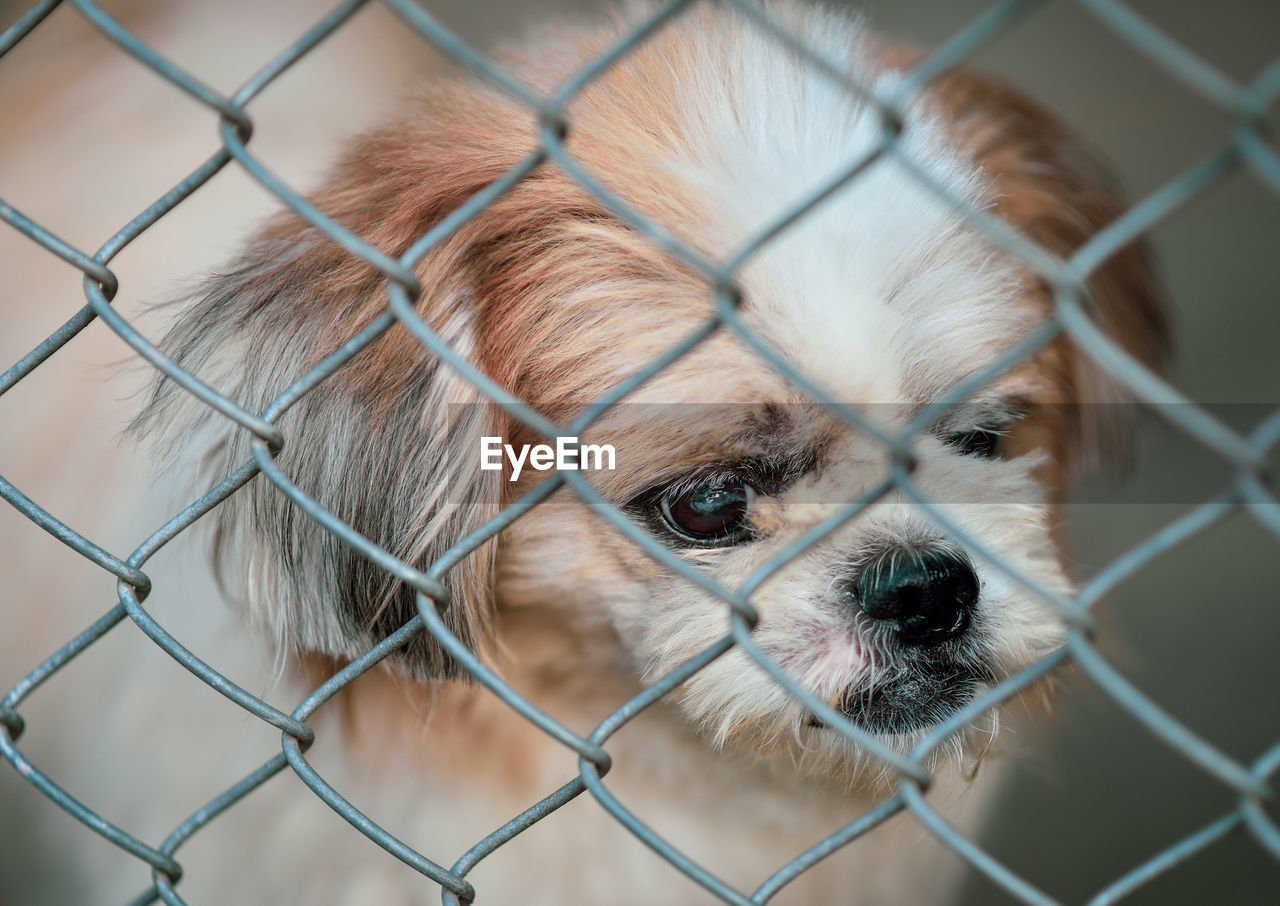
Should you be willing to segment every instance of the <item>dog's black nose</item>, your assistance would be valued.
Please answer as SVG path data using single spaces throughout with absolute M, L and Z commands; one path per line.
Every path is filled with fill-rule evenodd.
M 967 558 L 956 552 L 941 548 L 901 548 L 886 551 L 862 569 L 849 590 L 858 606 L 872 620 L 893 625 L 902 644 L 914 646 L 936 645 L 959 636 L 968 629 L 979 594 L 978 578 Z

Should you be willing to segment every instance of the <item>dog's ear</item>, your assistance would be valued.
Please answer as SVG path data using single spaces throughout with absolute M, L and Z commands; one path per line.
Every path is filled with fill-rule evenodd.
M 941 75 L 926 89 L 926 100 L 940 110 L 945 129 L 989 178 L 992 209 L 1041 246 L 1066 259 L 1124 211 L 1125 205 L 1099 161 L 1048 111 L 993 77 L 958 69 Z M 1163 299 L 1145 244 L 1139 239 L 1116 252 L 1089 277 L 1094 305 L 1089 312 L 1101 329 L 1147 366 L 1162 370 L 1168 354 L 1169 331 Z M 1066 403 L 1058 418 L 1061 436 L 1076 442 L 1058 452 L 1063 463 L 1122 437 L 1125 391 L 1068 339 L 1053 342 L 1039 357 L 1040 370 L 1056 378 Z M 1053 306 L 1048 287 L 1037 279 L 1029 294 L 1046 313 Z
M 502 472 L 480 470 L 480 436 L 508 434 L 506 419 L 465 380 L 424 349 L 398 324 L 301 399 L 279 422 L 286 441 L 277 461 L 294 483 L 351 528 L 416 568 L 425 569 L 453 544 L 495 512 L 502 499 Z M 179 364 L 252 412 L 260 412 L 277 395 L 387 309 L 387 279 L 376 270 L 291 213 L 268 222 L 229 271 L 211 280 L 177 315 L 161 347 Z M 285 650 L 349 660 L 416 615 L 415 594 L 301 512 L 261 475 L 215 512 L 214 549 L 220 579 Z M 534 133 L 518 112 L 480 128 L 472 120 L 492 114 L 459 93 L 420 105 L 413 121 L 359 140 L 313 200 L 321 209 L 388 255 L 399 256 L 422 234 L 518 161 Z M 419 314 L 456 350 L 492 374 L 476 293 L 501 255 L 505 226 L 486 212 L 449 237 L 420 264 Z M 209 477 L 221 477 L 250 459 L 252 436 L 162 377 L 156 380 L 136 430 L 161 436 L 164 455 L 201 457 Z M 466 557 L 444 580 L 454 598 L 444 614 L 452 630 L 473 649 L 482 649 L 490 631 L 495 541 Z M 395 661 L 417 678 L 450 677 L 457 671 L 442 649 L 423 632 Z

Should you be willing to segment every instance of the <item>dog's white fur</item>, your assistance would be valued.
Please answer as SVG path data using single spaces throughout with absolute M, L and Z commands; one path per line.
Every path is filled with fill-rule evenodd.
M 1033 274 L 988 243 L 890 154 L 760 250 L 741 270 L 744 324 L 819 385 L 890 429 L 1011 346 L 1047 316 L 1049 300 Z M 732 10 L 695 8 L 620 61 L 569 106 L 569 150 L 631 207 L 714 259 L 723 257 L 879 140 L 876 112 Z M 561 422 L 704 320 L 712 310 L 707 282 L 620 222 L 555 168 L 547 165 L 429 254 L 421 266 L 423 319 L 501 383 Z M 449 625 L 525 696 L 579 732 L 727 632 L 725 605 L 668 572 L 563 491 L 450 572 Z M 610 788 L 659 832 L 748 893 L 787 859 L 883 798 L 890 775 L 834 730 L 810 725 L 807 714 L 740 651 L 730 651 L 611 740 Z M 312 496 L 373 540 L 420 568 L 541 476 L 524 476 L 513 488 L 478 468 L 480 435 L 532 439 L 396 328 L 286 415 L 281 466 Z M 844 428 L 742 342 L 723 330 L 648 383 L 591 431 L 617 446 L 619 469 L 596 479 L 607 500 L 628 507 L 643 490 L 758 451 L 737 438 L 743 413 L 785 415 L 772 442 L 819 451 L 802 476 L 753 505 L 754 541 L 733 548 L 679 551 L 732 588 L 791 539 L 882 480 L 888 464 L 881 444 Z M 460 681 L 456 665 L 425 638 L 344 693 L 353 772 L 397 777 L 366 811 L 404 826 L 408 842 L 443 863 L 574 775 L 576 759 L 487 694 Z M 386 305 L 383 281 L 293 217 L 268 223 L 234 267 L 179 313 L 165 346 L 177 360 L 252 410 L 261 408 Z M 1065 404 L 1111 400 L 1104 383 L 1069 345 L 1058 341 L 999 377 L 951 425 L 1010 397 L 1027 410 L 998 461 L 962 455 L 932 432 L 918 439 L 915 483 L 942 501 L 947 517 L 1005 564 L 1056 591 L 1070 590 L 1055 543 L 1055 507 L 1087 418 Z M 990 209 L 1054 251 L 1067 253 L 1118 210 L 1052 120 L 997 84 L 959 72 L 908 101 L 899 151 L 954 197 Z M 216 530 L 221 571 L 250 616 L 307 675 L 317 679 L 414 615 L 412 597 L 299 514 L 261 477 L 220 508 Z M 315 200 L 378 246 L 394 254 L 535 145 L 529 112 L 489 87 L 443 84 L 388 127 L 357 142 Z M 841 607 L 834 585 L 879 545 L 962 542 L 896 491 L 789 563 L 755 593 L 758 643 L 819 697 L 831 702 L 903 670 L 880 638 Z M 482 903 L 692 903 L 709 901 L 584 796 L 481 863 L 472 876 Z M 945 898 L 950 875 L 915 823 L 897 819 L 800 877 L 775 902 L 915 903 Z M 982 594 L 963 655 L 983 662 L 993 683 L 1051 650 L 1063 636 L 1052 608 L 974 553 Z M 770 9 L 811 48 L 888 97 L 912 58 L 843 17 L 784 2 Z M 139 427 L 166 433 L 164 450 L 199 455 L 213 477 L 248 459 L 248 437 L 168 383 L 156 383 Z M 1097 275 L 1098 318 L 1137 354 L 1154 359 L 1162 332 L 1143 261 L 1129 250 Z M 534 87 L 546 92 L 623 33 L 625 24 L 551 31 L 506 59 Z M 934 762 L 944 791 L 990 748 L 994 714 L 959 732 Z M 410 886 L 362 880 L 345 889 L 316 851 L 317 874 L 336 902 L 411 901 Z M 946 806 L 952 819 L 970 826 L 984 798 L 972 789 Z M 297 827 L 262 844 L 305 849 L 311 830 Z M 903 752 L 923 736 L 920 728 L 882 739 Z M 720 404 L 690 425 L 687 404 Z M 341 834 L 323 845 L 360 846 Z

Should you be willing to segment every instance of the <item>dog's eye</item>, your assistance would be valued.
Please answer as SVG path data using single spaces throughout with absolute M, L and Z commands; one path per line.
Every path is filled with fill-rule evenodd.
M 989 427 L 979 427 L 972 430 L 948 434 L 943 438 L 946 443 L 965 455 L 994 459 L 1002 455 L 1003 449 L 1004 434 L 1000 429 Z
M 749 535 L 749 528 L 746 521 L 748 509 L 755 496 L 754 490 L 743 482 L 735 479 L 716 479 L 679 490 L 662 498 L 660 509 L 663 520 L 672 531 L 683 538 L 703 544 L 734 544 L 746 539 Z

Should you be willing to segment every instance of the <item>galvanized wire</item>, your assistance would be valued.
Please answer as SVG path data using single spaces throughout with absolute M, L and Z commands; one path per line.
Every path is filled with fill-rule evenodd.
M 1280 435 L 1280 412 L 1246 435 L 1233 430 L 1120 348 L 1089 317 L 1088 277 L 1112 255 L 1231 173 L 1246 168 L 1280 193 L 1280 155 L 1268 140 L 1264 114 L 1280 93 L 1280 58 L 1248 85 L 1238 84 L 1119 1 L 1076 0 L 1133 50 L 1230 115 L 1233 124 L 1222 146 L 1126 211 L 1065 260 L 1025 238 L 995 215 L 949 193 L 899 150 L 905 98 L 1051 0 L 1007 0 L 995 4 L 911 70 L 898 94 L 885 98 L 800 42 L 752 0 L 722 0 L 877 112 L 882 140 L 719 262 L 709 259 L 630 207 L 573 157 L 565 142 L 574 127 L 566 107 L 580 91 L 689 7 L 713 0 L 670 1 L 548 96 L 533 90 L 410 0 L 382 0 L 408 29 L 536 115 L 540 146 L 445 217 L 399 256 L 372 246 L 318 209 L 251 154 L 252 100 L 373 0 L 346 0 L 227 97 L 206 85 L 133 34 L 91 0 L 68 2 L 119 49 L 218 117 L 221 142 L 204 163 L 89 254 L 0 200 L 0 219 L 83 274 L 87 305 L 0 376 L 0 395 L 17 385 L 94 319 L 101 319 L 138 354 L 206 405 L 254 435 L 251 458 L 124 555 L 101 548 L 0 477 L 0 498 L 114 579 L 118 603 L 27 674 L 0 701 L 0 755 L 55 806 L 152 869 L 152 884 L 132 902 L 181 904 L 179 850 L 211 822 L 286 768 L 358 832 L 439 886 L 445 903 L 467 904 L 478 894 L 466 877 L 483 858 L 584 792 L 663 859 L 727 904 L 763 904 L 821 860 L 903 811 L 1018 901 L 1045 906 L 1059 901 L 1003 865 L 945 821 L 928 802 L 929 755 L 954 731 L 999 705 L 1067 660 L 1159 740 L 1236 795 L 1237 805 L 1117 879 L 1089 900 L 1090 906 L 1115 903 L 1226 837 L 1242 831 L 1280 860 L 1280 833 L 1273 815 L 1280 744 L 1243 764 L 1191 730 L 1126 678 L 1094 648 L 1091 608 L 1107 590 L 1242 507 L 1280 539 L 1280 510 L 1261 470 Z M 403 325 L 428 354 L 458 372 L 513 419 L 546 437 L 576 436 L 605 411 L 718 332 L 733 333 L 838 417 L 882 444 L 893 466 L 883 483 L 788 544 L 736 589 L 726 588 L 664 548 L 574 471 L 553 475 L 453 546 L 423 572 L 353 530 L 297 487 L 274 461 L 290 440 L 278 423 L 284 413 L 395 324 Z M 829 398 L 815 377 L 799 371 L 740 319 L 738 274 L 743 264 L 825 199 L 884 157 L 893 157 L 912 178 L 954 208 L 993 244 L 1015 256 L 1053 289 L 1055 310 L 1042 328 L 922 412 L 900 436 L 887 436 L 854 408 Z M 926 508 L 949 533 L 1059 611 L 1068 629 L 1066 645 L 1004 681 L 940 723 L 908 755 L 899 754 L 806 690 L 754 642 L 752 591 L 789 561 L 895 489 Z M 1065 335 L 1120 384 L 1236 470 L 1232 484 L 1116 558 L 1073 596 L 1051 592 L 979 546 L 913 483 L 912 440 L 941 412 L 1058 336 Z M 416 265 L 476 214 L 550 160 L 615 215 L 708 280 L 715 306 L 705 323 L 592 404 L 570 426 L 557 425 L 535 413 L 445 342 L 418 316 Z M 486 666 L 449 629 L 441 614 L 451 603 L 443 580 L 465 557 L 566 484 L 651 558 L 725 602 L 723 637 L 656 681 L 582 737 L 533 705 Z M 712 662 L 735 648 L 752 658 L 797 700 L 894 772 L 897 788 L 882 804 L 798 854 L 749 894 L 718 878 L 638 819 L 604 782 L 613 761 L 607 743 L 614 733 Z M 164 355 L 111 306 L 119 281 L 109 265 L 116 255 L 228 164 L 239 166 L 289 209 L 387 279 L 387 310 L 309 371 L 259 412 L 245 410 Z M 248 692 L 190 651 L 142 606 L 152 586 L 144 567 L 153 554 L 260 474 L 320 526 L 417 592 L 417 616 L 322 683 L 287 714 Z M 307 721 L 342 689 L 422 633 L 429 633 L 476 681 L 577 758 L 577 776 L 473 844 L 448 868 L 393 836 L 350 802 L 305 759 L 316 734 Z M 182 821 L 157 845 L 107 821 L 91 806 L 95 790 L 67 791 L 30 762 L 17 745 L 27 725 L 19 709 L 43 684 L 127 619 L 204 684 L 281 732 L 281 751 Z M 41 0 L 0 37 L 0 56 L 28 38 L 61 0 Z

